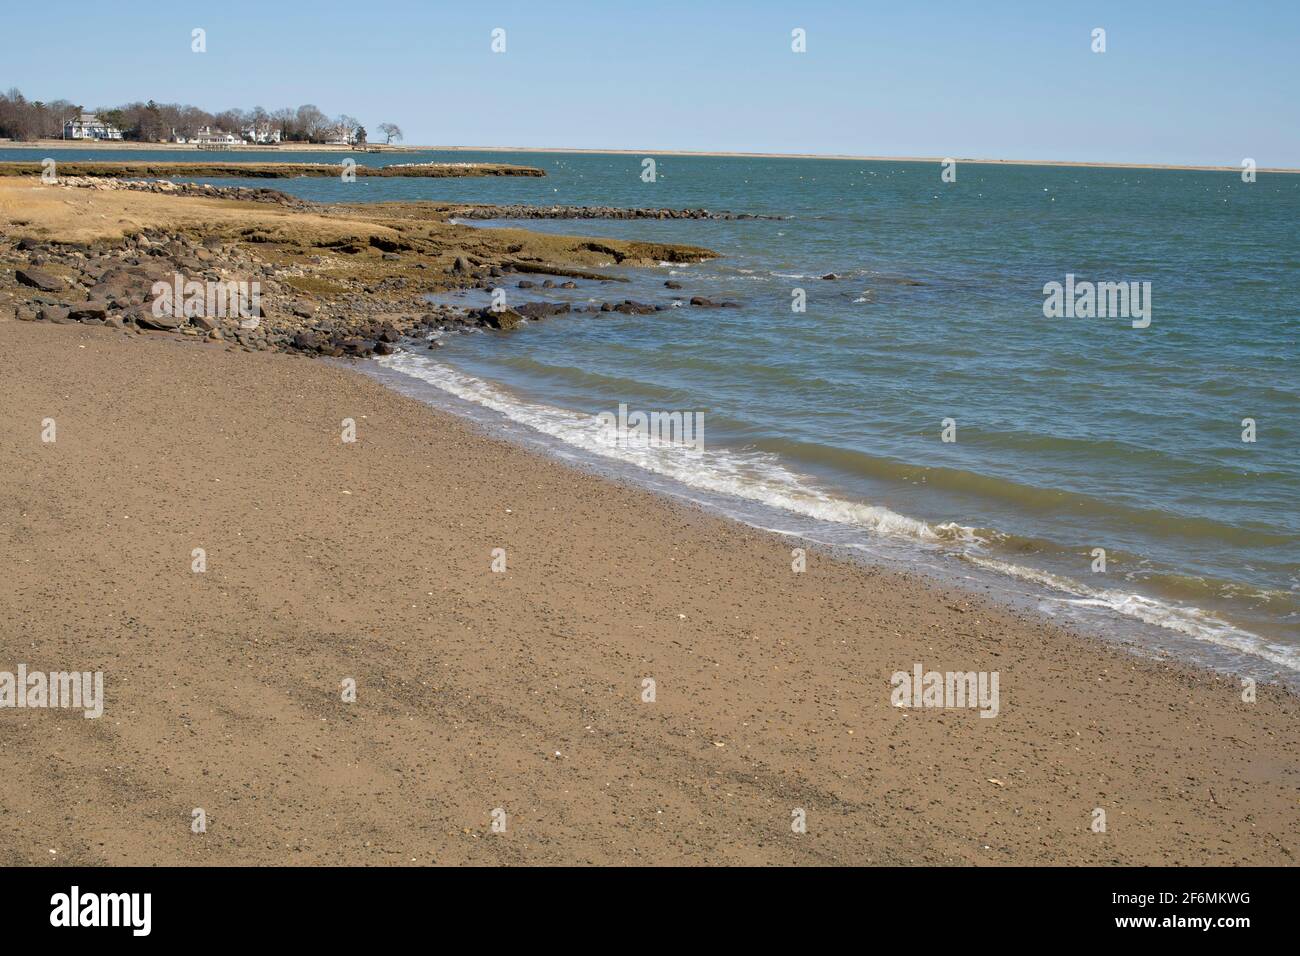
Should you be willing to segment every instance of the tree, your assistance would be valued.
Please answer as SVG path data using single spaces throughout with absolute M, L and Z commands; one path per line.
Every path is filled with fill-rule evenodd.
M 378 128 L 386 137 L 385 143 L 390 145 L 393 139 L 403 140 L 403 133 L 399 126 L 390 122 L 380 123 Z
M 111 109 L 106 111 L 101 115 L 101 119 L 106 123 L 120 130 L 123 128 L 125 121 L 125 113 L 120 109 Z
M 313 104 L 304 104 L 298 108 L 295 119 L 298 133 L 301 137 L 311 140 L 315 140 L 321 138 L 329 123 L 327 116 Z

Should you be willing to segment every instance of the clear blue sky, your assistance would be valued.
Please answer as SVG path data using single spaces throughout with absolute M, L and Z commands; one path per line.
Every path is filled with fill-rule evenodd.
M 92 107 L 139 99 L 191 103 L 208 110 L 314 103 L 330 115 L 353 114 L 372 132 L 386 119 L 402 125 L 409 144 L 708 150 L 980 157 L 1237 165 L 1247 155 L 1263 166 L 1300 166 L 1300 4 L 1297 0 L 1069 2 L 1065 0 L 940 0 L 805 2 L 678 0 L 493 3 L 383 0 L 181 3 L 165 2 L 6 3 L 0 46 L 0 88 L 18 87 L 31 99 L 65 98 Z M 190 53 L 191 28 L 206 28 L 208 53 Z M 808 53 L 790 52 L 790 30 L 807 29 Z M 492 28 L 507 29 L 507 53 L 489 52 Z M 1090 52 L 1092 28 L 1107 29 L 1107 53 Z

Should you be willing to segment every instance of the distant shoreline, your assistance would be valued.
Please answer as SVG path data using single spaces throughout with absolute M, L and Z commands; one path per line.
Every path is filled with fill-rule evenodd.
M 417 152 L 421 151 L 551 153 L 574 154 L 740 158 L 772 158 L 878 162 L 942 163 L 950 159 L 960 164 L 1200 171 L 1241 172 L 1241 165 L 1207 165 L 1103 162 L 1056 160 L 997 159 L 962 157 L 871 156 L 867 155 L 675 150 L 655 149 L 602 149 L 551 147 L 370 144 L 364 149 L 336 145 L 283 143 L 276 146 L 248 145 L 231 147 L 229 151 L 248 151 L 257 153 L 290 152 Z M 0 140 L 0 149 L 44 149 L 55 148 L 185 150 L 200 152 L 225 151 L 221 150 L 198 150 L 193 144 L 52 140 L 13 142 Z M 1300 174 L 1300 168 L 1258 166 L 1256 173 Z
M 1122 163 L 1054 160 L 994 159 L 960 157 L 873 156 L 840 154 L 812 154 L 755 152 L 703 151 L 650 149 L 642 150 L 520 147 L 448 146 L 425 145 L 402 147 L 410 150 L 433 151 L 505 152 L 630 155 L 645 156 L 659 156 L 810 159 L 848 161 L 942 163 L 950 159 L 961 164 L 1079 167 L 1241 172 L 1241 166 Z M 1274 167 L 1256 167 L 1256 172 L 1300 174 L 1300 168 Z

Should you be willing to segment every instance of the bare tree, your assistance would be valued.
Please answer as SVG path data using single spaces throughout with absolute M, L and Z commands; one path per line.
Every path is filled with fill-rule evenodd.
M 396 124 L 389 122 L 379 124 L 378 130 L 386 136 L 385 144 L 390 144 L 394 139 L 403 140 L 403 134 L 401 128 Z

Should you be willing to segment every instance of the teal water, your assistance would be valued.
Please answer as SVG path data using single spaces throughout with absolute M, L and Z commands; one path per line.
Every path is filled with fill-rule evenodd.
M 543 166 L 546 179 L 248 181 L 321 201 L 425 199 L 501 203 L 695 206 L 789 217 L 773 221 L 529 221 L 528 229 L 684 242 L 716 249 L 724 258 L 699 265 L 617 270 L 633 280 L 626 288 L 587 284 L 569 293 L 506 291 L 526 301 L 563 293 L 576 302 L 622 298 L 671 303 L 664 279 L 682 282 L 684 294 L 739 301 L 735 310 L 674 309 L 648 316 L 568 317 L 530 324 L 512 335 L 453 335 L 436 354 L 416 349 L 385 362 L 390 372 L 421 380 L 589 454 L 608 457 L 720 500 L 755 503 L 814 525 L 838 544 L 911 541 L 929 554 L 1042 588 L 1045 606 L 1099 609 L 1117 622 L 1163 629 L 1194 644 L 1257 660 L 1279 674 L 1300 671 L 1300 396 L 1296 368 L 1300 289 L 1300 176 L 1262 174 L 1249 185 L 1230 172 L 959 165 L 956 183 L 942 183 L 938 164 L 657 156 L 658 181 L 645 184 L 639 155 L 404 154 L 401 161 L 486 159 Z M 1069 273 L 1084 281 L 1150 281 L 1152 313 L 1147 329 L 1120 318 L 1045 318 L 1043 286 Z M 702 412 L 706 450 L 610 450 L 589 417 L 622 404 L 638 410 Z M 806 290 L 807 312 L 791 311 L 791 290 Z M 1257 442 L 1241 441 L 1243 418 L 1256 421 Z M 1106 549 L 1107 571 L 1093 572 L 1093 548 Z M 956 442 L 941 441 L 942 420 L 956 421 Z M 203 153 L 200 159 L 258 159 L 257 155 Z M 321 154 L 277 154 L 276 159 L 318 161 Z M 387 156 L 357 155 L 357 162 L 390 162 Z

